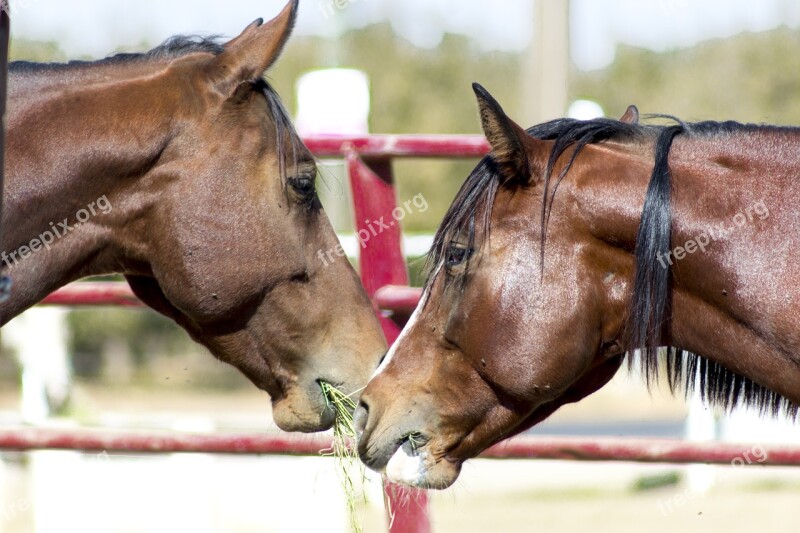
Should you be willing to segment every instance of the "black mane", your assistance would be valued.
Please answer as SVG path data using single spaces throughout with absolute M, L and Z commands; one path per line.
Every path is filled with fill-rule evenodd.
M 146 52 L 136 53 L 117 53 L 96 61 L 73 60 L 65 63 L 42 63 L 27 61 L 14 61 L 9 64 L 9 72 L 30 72 L 53 71 L 104 65 L 113 65 L 146 61 L 155 61 L 165 59 L 172 59 L 199 52 L 220 55 L 224 49 L 217 36 L 178 35 L 169 38 L 160 45 Z
M 554 141 L 544 176 L 544 201 L 541 213 L 542 257 L 544 253 L 544 245 L 547 223 L 554 195 L 559 183 L 569 171 L 575 159 L 586 145 L 617 138 L 630 139 L 655 132 L 660 127 L 633 125 L 605 118 L 583 121 L 561 118 L 526 129 L 528 134 L 538 139 Z M 499 170 L 492 156 L 488 155 L 483 158 L 465 181 L 447 212 L 436 234 L 427 263 L 429 275 L 428 284 L 432 283 L 441 270 L 450 242 L 459 236 L 467 236 L 469 249 L 474 249 L 476 244 L 475 226 L 478 213 L 482 214 L 486 236 L 489 232 L 492 205 L 502 180 Z M 574 148 L 569 161 L 557 178 L 551 192 L 550 184 L 555 163 L 569 148 Z
M 546 231 L 556 189 L 585 145 L 614 140 L 625 142 L 649 139 L 655 141 L 654 168 L 647 191 L 635 248 L 635 277 L 625 335 L 629 366 L 639 363 L 649 387 L 665 369 L 671 392 L 682 387 L 687 397 L 696 387 L 703 400 L 730 410 L 739 405 L 752 406 L 761 412 L 776 415 L 782 412 L 795 418 L 799 405 L 699 354 L 694 354 L 678 347 L 664 347 L 670 340 L 670 298 L 672 277 L 670 269 L 661 267 L 657 260 L 658 253 L 666 254 L 671 248 L 671 178 L 668 159 L 672 143 L 676 136 L 715 136 L 756 131 L 785 129 L 780 127 L 724 122 L 684 123 L 672 117 L 662 117 L 678 123 L 670 125 L 633 125 L 605 118 L 589 120 L 558 119 L 527 129 L 528 134 L 536 138 L 554 142 L 543 178 L 544 193 L 540 215 L 541 229 L 541 268 L 544 268 Z M 442 274 L 446 285 L 459 282 L 463 291 L 471 266 L 468 262 L 465 272 L 456 277 L 450 276 L 443 267 L 450 244 L 455 238 L 467 239 L 469 250 L 482 246 L 489 234 L 492 206 L 503 179 L 492 156 L 485 156 L 466 179 L 437 232 L 428 259 L 428 287 Z M 553 180 L 553 171 L 556 161 L 570 150 L 569 159 L 563 170 Z M 483 230 L 482 238 L 477 243 L 476 228 L 479 222 Z

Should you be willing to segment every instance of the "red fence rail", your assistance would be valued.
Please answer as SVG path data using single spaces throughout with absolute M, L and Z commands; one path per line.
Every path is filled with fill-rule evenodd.
M 285 434 L 275 435 L 253 434 L 214 434 L 204 435 L 180 433 L 126 432 L 90 430 L 69 430 L 29 428 L 0 431 L 0 449 L 11 451 L 29 451 L 45 449 L 80 451 L 90 453 L 108 452 L 138 454 L 194 453 L 244 455 L 282 455 L 315 456 L 331 451 L 332 442 L 328 437 Z M 746 458 L 753 456 L 753 445 L 712 442 L 690 443 L 676 439 L 642 439 L 549 437 L 519 436 L 498 444 L 485 451 L 480 457 L 491 459 L 539 459 L 562 460 L 682 464 L 695 463 L 730 465 L 740 462 L 747 464 Z M 800 466 L 800 448 L 787 446 L 759 446 L 758 462 L 750 460 L 760 466 Z
M 81 282 L 69 285 L 51 294 L 43 300 L 42 305 L 70 306 L 74 307 L 93 306 L 111 306 L 144 307 L 143 303 L 134 295 L 127 283 L 123 282 Z M 385 311 L 389 311 L 406 316 L 411 314 L 419 301 L 422 289 L 415 287 L 387 285 L 380 288 L 375 292 L 374 301 L 378 308 Z
M 110 306 L 143 307 L 144 305 L 133 293 L 128 284 L 124 282 L 78 282 L 62 288 L 45 298 L 40 304 L 45 305 L 70 306 Z
M 484 156 L 489 150 L 489 144 L 482 135 L 383 135 L 349 136 L 328 135 L 304 138 L 305 145 L 318 157 L 341 157 L 352 151 L 365 159 L 388 159 L 408 157 L 419 158 L 476 158 Z
M 319 157 L 341 157 L 346 161 L 354 198 L 356 230 L 363 229 L 368 222 L 390 214 L 397 205 L 391 162 L 393 158 L 414 157 L 474 158 L 484 155 L 489 148 L 484 138 L 479 136 L 372 135 L 368 136 L 319 136 L 305 139 L 307 146 Z M 25 429 L 0 431 L 0 449 L 10 450 L 63 449 L 95 452 L 265 454 L 315 455 L 330 447 L 330 440 L 318 436 L 214 435 L 147 433 L 125 433 L 82 430 Z M 679 440 L 654 440 L 603 438 L 598 439 L 534 437 L 522 436 L 502 443 L 486 451 L 482 456 L 497 459 L 528 458 L 594 461 L 626 461 L 650 463 L 691 463 L 732 464 L 753 451 L 751 446 L 715 442 L 691 443 Z M 368 244 L 359 257 L 362 281 L 377 308 L 392 313 L 382 313 L 380 319 L 388 342 L 394 342 L 406 318 L 419 302 L 420 289 L 410 287 L 401 245 L 401 229 L 396 226 Z M 76 306 L 107 305 L 134 307 L 142 305 L 124 283 L 75 283 L 56 292 L 45 299 L 43 304 Z M 395 512 L 390 528 L 391 533 L 425 533 L 430 531 L 425 492 L 394 488 L 386 491 Z M 788 447 L 764 447 L 766 458 L 757 465 L 800 465 L 800 449 Z

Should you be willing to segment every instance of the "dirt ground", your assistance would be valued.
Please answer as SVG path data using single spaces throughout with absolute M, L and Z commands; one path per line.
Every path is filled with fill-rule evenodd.
M 537 491 L 524 491 L 483 495 L 479 499 L 464 495 L 438 494 L 433 496 L 432 515 L 433 531 L 437 533 L 455 533 L 497 531 L 506 533 L 539 532 L 571 532 L 591 531 L 595 533 L 646 532 L 650 533 L 701 532 L 750 533 L 754 531 L 776 533 L 794 533 L 798 532 L 797 507 L 800 502 L 800 486 L 731 489 L 719 488 L 703 496 L 693 496 L 682 488 L 661 490 L 644 493 Z

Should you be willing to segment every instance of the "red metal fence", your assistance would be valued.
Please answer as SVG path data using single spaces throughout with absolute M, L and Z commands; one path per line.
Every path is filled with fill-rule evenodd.
M 197 453 L 241 455 L 276 455 L 319 456 L 320 452 L 330 450 L 332 443 L 330 438 L 318 435 L 210 434 L 177 434 L 173 432 L 127 432 L 103 430 L 67 430 L 25 428 L 0 431 L 0 449 L 8 451 L 69 450 L 93 453 L 108 452 L 142 454 Z M 563 460 L 681 464 L 692 463 L 727 465 L 746 463 L 753 455 L 753 446 L 718 442 L 703 442 L 689 443 L 675 439 L 624 439 L 609 437 L 594 438 L 521 436 L 510 439 L 492 447 L 480 455 L 487 459 L 540 459 Z M 759 446 L 757 465 L 762 466 L 800 466 L 800 449 L 795 446 Z
M 377 135 L 357 137 L 325 136 L 304 139 L 307 145 L 318 157 L 344 157 L 352 188 L 355 213 L 356 231 L 366 229 L 370 222 L 390 217 L 397 204 L 391 163 L 393 158 L 414 157 L 474 158 L 484 155 L 488 150 L 487 142 L 480 136 L 414 136 Z M 116 452 L 154 453 L 188 452 L 195 453 L 314 455 L 330 446 L 330 440 L 319 436 L 211 435 L 193 435 L 126 433 L 99 431 L 60 431 L 40 429 L 0 430 L 0 449 L 12 450 L 59 449 Z M 678 440 L 604 439 L 517 437 L 487 450 L 482 456 L 490 458 L 531 458 L 597 461 L 628 461 L 654 463 L 705 463 L 728 464 L 750 452 L 751 446 L 716 443 L 690 443 Z M 401 228 L 395 224 L 369 242 L 360 255 L 360 270 L 363 283 L 376 306 L 385 335 L 390 343 L 396 340 L 405 319 L 415 307 L 420 295 L 419 290 L 408 286 L 409 280 L 401 245 Z M 49 296 L 43 304 L 75 306 L 94 305 L 136 306 L 141 305 L 124 283 L 78 283 L 62 289 Z M 391 533 L 424 533 L 430 531 L 425 492 L 396 487 L 386 488 L 395 518 L 390 526 Z M 787 447 L 765 447 L 766 459 L 758 465 L 800 465 L 800 449 Z

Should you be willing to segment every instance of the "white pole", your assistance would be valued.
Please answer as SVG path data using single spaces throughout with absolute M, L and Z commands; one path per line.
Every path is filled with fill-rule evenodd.
M 527 62 L 522 99 L 526 106 L 524 120 L 525 127 L 563 116 L 566 112 L 568 93 L 568 79 L 571 62 L 570 53 L 569 0 L 535 0 L 533 14 L 535 21 L 534 35 L 527 56 Z
M 687 440 L 694 442 L 704 442 L 716 440 L 717 435 L 717 423 L 716 418 L 711 408 L 703 403 L 699 394 L 696 390 L 689 401 L 688 415 L 685 424 L 685 435 Z M 715 469 L 712 465 L 694 464 L 688 466 L 686 484 L 691 493 L 701 495 L 706 493 L 715 483 Z
M 69 396 L 71 384 L 71 370 L 68 360 L 67 345 L 66 310 L 58 308 L 47 308 L 37 307 L 26 312 L 13 320 L 3 327 L 3 341 L 15 351 L 22 368 L 22 379 L 21 418 L 24 423 L 35 425 L 46 423 L 53 408 L 62 405 Z M 53 480 L 57 480 L 69 467 L 72 462 L 79 460 L 79 455 L 71 452 L 53 452 L 41 451 L 32 453 L 29 468 L 31 480 L 29 496 L 26 501 L 33 507 L 34 530 L 40 533 L 48 533 L 63 530 L 61 521 L 66 511 L 60 503 L 64 496 L 52 497 Z
M 34 424 L 45 422 L 50 415 L 52 407 L 62 405 L 69 396 L 71 384 L 71 373 L 67 351 L 66 310 L 57 308 L 33 308 L 8 323 L 3 329 L 3 339 L 16 353 L 22 367 L 22 388 L 21 415 L 24 422 Z

